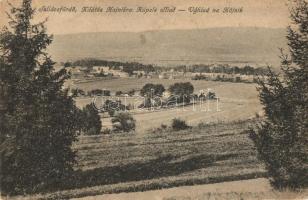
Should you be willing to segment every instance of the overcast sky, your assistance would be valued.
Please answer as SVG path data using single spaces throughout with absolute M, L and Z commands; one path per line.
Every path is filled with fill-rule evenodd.
M 199 29 L 217 27 L 262 27 L 285 28 L 289 22 L 289 17 L 288 8 L 285 0 L 192 0 L 151 0 L 119 0 L 33 0 L 33 6 L 37 8 L 44 6 L 52 6 L 59 7 L 64 6 L 68 7 L 75 6 L 80 11 L 83 6 L 97 6 L 105 8 L 109 6 L 128 7 L 135 8 L 138 6 L 144 6 L 149 8 L 156 7 L 160 8 L 166 6 L 176 6 L 177 10 L 181 9 L 186 10 L 191 7 L 217 8 L 221 10 L 225 7 L 243 8 L 243 12 L 236 14 L 211 14 L 205 13 L 193 14 L 187 11 L 168 14 L 164 13 L 147 14 L 133 13 L 80 13 L 82 12 L 61 14 L 55 13 L 37 13 L 38 20 L 48 17 L 49 20 L 47 24 L 49 33 L 58 34 L 64 34 L 86 32 L 114 32 L 123 31 L 136 32 L 150 30 L 181 29 Z M 7 23 L 7 17 L 3 11 L 8 10 L 7 0 L 0 0 L 0 25 L 2 26 Z M 18 4 L 22 0 L 8 0 L 14 4 Z

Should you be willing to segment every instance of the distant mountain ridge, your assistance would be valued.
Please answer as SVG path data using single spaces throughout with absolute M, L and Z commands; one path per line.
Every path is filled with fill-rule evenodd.
M 286 29 L 258 28 L 248 28 L 217 28 L 184 30 L 168 30 L 135 32 L 108 32 L 55 35 L 54 40 L 49 50 L 54 60 L 59 61 L 75 60 L 85 58 L 95 58 L 109 60 L 129 62 L 135 61 L 147 64 L 167 65 L 196 64 L 206 64 L 225 63 L 233 65 L 243 65 L 247 64 L 256 65 L 279 65 L 279 48 L 286 48 Z

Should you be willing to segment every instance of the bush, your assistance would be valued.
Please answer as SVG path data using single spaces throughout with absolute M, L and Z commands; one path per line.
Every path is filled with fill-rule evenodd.
M 165 130 L 166 128 L 167 130 L 168 126 L 164 124 L 161 124 L 161 129 Z
M 84 134 L 89 135 L 96 135 L 101 133 L 101 127 L 102 129 L 101 120 L 99 114 L 99 113 L 94 107 L 92 104 L 89 104 L 85 106 L 82 111 L 82 120 L 81 120 L 83 123 L 82 130 Z
M 102 130 L 102 134 L 107 134 L 105 135 L 111 134 L 111 129 L 107 128 L 106 128 Z
M 95 90 L 88 91 L 87 94 L 89 96 L 99 96 L 103 95 L 103 90 L 99 89 L 93 89 Z
M 183 83 L 176 83 L 170 86 L 169 89 L 169 90 L 172 95 L 177 97 L 177 102 L 180 103 L 189 103 L 190 101 L 191 95 L 193 94 L 194 90 L 194 89 L 193 85 L 189 82 L 185 82 Z
M 143 86 L 143 87 L 140 91 L 140 95 L 143 96 L 150 97 L 148 98 L 153 98 L 155 96 L 162 96 L 162 95 L 165 90 L 164 86 L 161 84 L 156 84 L 148 83 Z
M 85 91 L 81 90 L 83 89 L 75 88 L 77 89 L 73 89 L 71 90 L 72 94 L 73 97 L 77 97 L 86 95 Z
M 152 129 L 151 133 L 160 133 L 164 132 L 168 130 L 168 126 L 164 124 L 161 124 L 161 126 L 157 128 Z
M 189 128 L 191 127 L 187 125 L 186 122 L 186 121 L 179 119 L 176 118 L 172 120 L 172 125 L 171 125 L 173 130 L 177 131 L 182 130 L 184 130 Z
M 115 95 L 118 96 L 120 96 L 124 93 L 121 91 L 116 91 Z
M 215 92 L 213 92 L 209 91 L 207 95 L 207 98 L 210 99 L 216 99 L 216 95 Z
M 136 91 L 133 89 L 129 91 L 128 94 L 130 96 L 136 95 L 135 94 Z
M 136 126 L 136 122 L 135 120 L 130 113 L 126 112 L 118 112 L 120 113 L 116 113 L 116 114 L 112 120 L 113 128 L 114 131 L 117 132 L 123 132 L 121 131 L 127 132 L 134 131 Z
M 105 90 L 97 89 L 93 89 L 95 90 L 88 91 L 88 96 L 110 96 L 111 93 L 110 90 Z
M 110 116 L 113 117 L 116 112 L 120 111 L 124 111 L 129 109 L 128 107 L 121 103 L 121 101 L 119 100 L 114 101 L 110 100 L 106 100 L 103 106 L 104 111 L 107 111 Z

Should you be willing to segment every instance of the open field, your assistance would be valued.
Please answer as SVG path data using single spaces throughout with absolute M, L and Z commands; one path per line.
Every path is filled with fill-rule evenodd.
M 79 83 L 75 83 L 74 86 L 87 91 L 94 89 L 104 89 L 109 90 L 114 92 L 117 91 L 127 92 L 133 89 L 139 90 L 147 83 L 159 84 L 163 84 L 166 89 L 172 84 L 179 82 L 191 82 L 194 86 L 195 92 L 201 90 L 205 90 L 209 88 L 215 88 L 228 85 L 235 85 L 241 87 L 255 88 L 254 84 L 239 83 L 223 82 L 214 81 L 198 80 L 191 80 L 190 78 L 176 79 L 163 79 L 153 78 L 149 79 L 143 78 L 119 78 L 117 79 L 104 80 L 96 81 L 92 81 Z M 250 95 L 245 92 L 239 92 L 243 95 Z
M 66 190 L 54 193 L 43 195 L 44 198 L 51 197 L 80 197 L 111 193 L 141 191 L 173 187 L 187 185 L 194 185 L 246 179 L 261 177 L 266 175 L 263 164 L 258 161 L 252 142 L 245 131 L 249 125 L 255 122 L 252 120 L 228 123 L 224 123 L 205 125 L 201 125 L 192 129 L 175 132 L 168 130 L 160 132 L 150 132 L 147 134 L 119 134 L 95 136 L 82 136 L 78 142 L 73 146 L 78 152 L 78 163 L 76 175 L 63 186 Z M 31 199 L 42 198 L 41 195 L 31 196 Z
M 172 84 L 183 81 L 189 81 L 194 85 L 195 91 L 204 90 L 210 89 L 216 93 L 216 96 L 220 98 L 220 102 L 212 101 L 208 104 L 207 102 L 202 104 L 197 103 L 193 106 L 182 107 L 174 109 L 162 110 L 153 112 L 151 111 L 132 111 L 133 115 L 137 122 L 136 132 L 141 133 L 149 129 L 156 128 L 163 124 L 169 125 L 174 117 L 181 118 L 187 121 L 189 125 L 195 125 L 201 122 L 209 122 L 227 121 L 242 120 L 254 117 L 256 113 L 259 113 L 262 109 L 258 99 L 258 95 L 255 84 L 238 83 L 218 82 L 199 80 L 201 81 L 189 80 L 190 79 L 185 80 L 151 79 L 136 79 L 130 78 L 124 79 L 117 79 L 91 82 L 78 84 L 78 88 L 85 90 L 90 90 L 99 88 L 102 89 L 104 88 L 113 91 L 121 90 L 122 91 L 128 91 L 132 89 L 138 90 L 147 83 L 161 83 L 167 88 Z M 78 98 L 76 101 L 78 106 L 82 107 L 91 102 L 92 98 Z M 110 118 L 102 118 L 103 127 L 111 128 L 112 126 Z M 130 98 L 126 102 L 133 104 L 135 101 Z M 135 102 L 140 101 L 137 97 Z

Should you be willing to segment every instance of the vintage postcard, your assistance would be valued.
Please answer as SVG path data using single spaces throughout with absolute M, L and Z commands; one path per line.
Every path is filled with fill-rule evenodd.
M 308 2 L 303 0 L 79 0 L 0 0 L 0 147 L 1 199 L 52 199 L 113 200 L 128 199 L 132 200 L 241 199 L 307 199 L 308 161 L 308 118 L 308 65 L 307 51 L 308 47 Z

